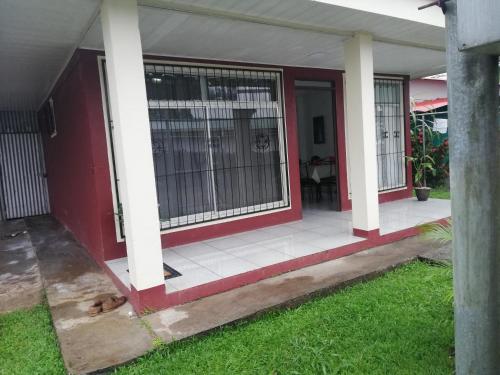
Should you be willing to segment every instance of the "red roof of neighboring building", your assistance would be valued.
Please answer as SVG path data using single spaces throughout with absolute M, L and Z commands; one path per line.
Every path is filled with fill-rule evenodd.
M 426 112 L 448 105 L 448 102 L 447 98 L 436 98 L 438 99 L 428 100 L 422 101 L 414 104 L 413 109 L 415 111 L 422 112 Z

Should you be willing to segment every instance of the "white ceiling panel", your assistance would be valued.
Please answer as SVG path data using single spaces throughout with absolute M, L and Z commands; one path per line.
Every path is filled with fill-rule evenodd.
M 144 54 L 176 56 L 294 66 L 344 69 L 343 54 L 343 41 L 355 31 L 366 31 L 374 34 L 374 64 L 376 72 L 409 74 L 416 77 L 444 71 L 444 30 L 439 27 L 363 11 L 306 0 L 138 0 L 143 6 L 139 6 L 140 28 Z M 76 47 L 103 50 L 100 21 L 97 15 L 100 0 L 0 0 L 0 108 L 17 106 L 36 107 L 45 97 Z M 428 46 L 430 49 L 416 47 Z
M 442 72 L 446 70 L 446 60 L 444 52 L 428 50 L 423 50 L 419 48 L 409 47 L 375 42 L 373 47 L 374 49 L 374 69 L 377 73 L 396 74 L 394 73 L 408 75 L 412 78 L 419 78 L 425 76 Z
M 260 63 L 278 65 L 312 67 L 335 69 L 344 69 L 343 48 L 345 37 L 324 33 L 310 32 L 282 27 L 193 14 L 147 7 L 140 7 L 140 27 L 144 53 L 154 55 L 175 56 Z M 378 42 L 374 42 L 374 69 L 381 73 L 394 73 L 421 76 L 444 71 L 445 59 L 444 52 Z M 103 48 L 99 19 L 98 18 L 81 45 L 85 48 L 98 49 Z M 410 29 L 406 32 L 411 33 Z
M 215 10 L 232 14 L 239 14 L 266 19 L 279 20 L 317 27 L 332 28 L 344 32 L 365 31 L 374 34 L 376 38 L 396 40 L 444 48 L 445 42 L 444 27 L 409 20 L 356 9 L 356 3 L 367 2 L 371 1 L 350 1 L 352 8 L 329 4 L 325 1 L 295 0 L 205 0 L 138 0 L 141 4 L 174 9 L 176 8 L 190 10 L 194 13 Z M 418 7 L 423 1 L 409 0 L 396 0 L 400 3 L 407 2 L 405 9 L 414 9 L 414 13 L 418 14 Z M 380 0 L 370 0 L 376 4 Z M 434 8 L 428 12 L 436 12 Z M 444 26 L 444 15 L 442 15 L 443 24 Z
M 314 66 L 321 65 L 328 67 L 342 68 L 342 56 L 337 55 L 342 44 L 344 37 L 259 24 L 171 11 L 161 10 L 153 8 L 140 8 L 140 27 L 144 54 L 178 56 L 237 61 L 246 61 L 270 64 Z M 99 20 L 98 19 L 83 42 L 81 47 L 95 49 L 102 49 L 103 45 Z
M 48 91 L 85 32 L 93 17 L 99 4 L 99 0 L 0 0 L 0 108 L 25 108 L 36 109 L 43 97 Z

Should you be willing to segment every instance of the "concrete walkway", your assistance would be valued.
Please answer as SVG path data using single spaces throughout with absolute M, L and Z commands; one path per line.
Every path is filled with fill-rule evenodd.
M 451 243 L 446 243 L 448 244 L 444 244 L 437 249 L 432 249 L 420 255 L 421 260 L 435 263 L 448 264 L 452 264 L 452 247 Z
M 43 290 L 42 286 L 36 256 L 24 220 L 12 220 L 10 221 L 0 221 L 0 313 L 4 313 L 15 310 L 33 307 L 41 302 Z
M 153 337 L 137 316 L 129 317 L 128 313 L 134 310 L 128 303 L 113 311 L 90 318 L 87 313 L 88 308 L 96 297 L 112 294 L 121 295 L 110 279 L 75 241 L 70 233 L 65 230 L 51 217 L 46 216 L 26 219 L 29 232 L 38 258 L 40 271 L 65 365 L 70 374 L 86 373 L 113 366 L 129 361 L 145 353 L 153 347 Z
M 387 245 L 374 248 L 341 258 L 284 274 L 236 289 L 186 304 L 157 312 L 143 318 L 148 321 L 154 332 L 166 342 L 170 342 L 211 330 L 220 326 L 241 320 L 250 318 L 269 310 L 297 305 L 314 296 L 330 293 L 334 290 L 362 280 L 367 280 L 396 267 L 416 259 L 423 253 L 429 254 L 440 249 L 437 244 L 428 242 L 420 237 L 414 237 Z
M 428 257 L 439 251 L 440 246 L 415 237 L 281 275 L 233 290 L 161 311 L 139 318 L 134 315 L 129 317 L 132 308 L 129 303 L 114 311 L 91 318 L 87 315 L 87 308 L 98 295 L 120 294 L 111 281 L 75 241 L 72 236 L 50 217 L 36 217 L 17 222 L 10 230 L 28 231 L 1 243 L 3 250 L 0 254 L 0 267 L 18 267 L 21 281 L 19 288 L 26 287 L 24 280 L 34 280 L 32 293 L 39 295 L 40 285 L 33 248 L 36 252 L 40 272 L 65 364 L 69 373 L 87 373 L 119 365 L 142 355 L 153 348 L 153 340 L 157 337 L 169 342 L 212 330 L 220 326 L 256 316 L 266 311 L 286 306 L 294 306 L 314 296 L 327 293 L 358 281 L 372 278 L 379 274 L 424 255 Z M 4 301 L 13 306 L 16 297 L 11 294 Z M 17 249 L 23 249 L 18 255 L 3 254 Z M 19 258 L 17 263 L 13 263 L 14 257 Z M 32 303 L 41 301 L 38 296 Z

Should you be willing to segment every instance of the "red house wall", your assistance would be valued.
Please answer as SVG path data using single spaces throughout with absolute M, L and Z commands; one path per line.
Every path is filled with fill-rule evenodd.
M 101 101 L 100 83 L 95 52 L 77 51 L 57 83 L 52 93 L 57 131 L 57 135 L 52 138 L 44 131 L 44 147 L 50 204 L 53 216 L 72 232 L 77 239 L 91 254 L 98 263 L 113 257 L 124 256 L 124 246 L 117 246 L 116 241 L 106 139 Z
M 71 230 L 80 242 L 91 252 L 94 257 L 100 258 L 102 254 L 98 250 L 102 242 L 99 223 L 101 219 L 93 206 L 88 203 L 95 200 L 96 190 L 94 183 L 92 156 L 92 145 L 88 119 L 86 98 L 82 89 L 82 72 L 79 56 L 75 55 L 64 73 L 52 95 L 57 129 L 57 135 L 51 138 L 48 134 L 44 134 L 44 145 L 49 195 L 52 214 L 62 223 Z
M 118 242 L 116 238 L 115 223 L 105 127 L 97 57 L 102 53 L 94 51 L 80 50 L 75 55 L 53 91 L 58 135 L 53 138 L 45 136 L 45 148 L 50 198 L 53 215 L 70 230 L 98 262 L 124 256 L 126 252 L 124 242 Z M 334 105 L 336 109 L 340 206 L 342 210 L 350 209 L 351 203 L 348 197 L 342 72 L 323 69 L 283 68 L 283 78 L 290 187 L 291 209 L 210 225 L 162 234 L 162 247 L 168 247 L 301 219 L 300 179 L 294 83 L 296 79 L 309 80 L 329 80 L 335 82 L 336 92 Z M 403 198 L 411 195 L 411 183 L 408 189 L 380 195 L 380 202 Z M 405 83 L 405 102 L 408 101 L 407 81 Z M 407 148 L 409 143 L 409 123 L 407 125 Z M 215 62 L 199 60 L 187 60 L 195 62 Z M 411 182 L 411 168 L 409 168 L 409 181 Z M 232 65 L 249 65 L 236 63 Z

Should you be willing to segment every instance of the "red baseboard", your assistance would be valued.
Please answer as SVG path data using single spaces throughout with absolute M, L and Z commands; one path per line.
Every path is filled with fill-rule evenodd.
M 357 228 L 353 228 L 353 234 L 356 236 L 365 238 L 370 239 L 374 239 L 379 237 L 379 229 L 370 230 L 370 231 L 359 229 Z
M 137 313 L 141 314 L 146 312 L 150 312 L 156 310 L 158 305 L 157 301 L 164 300 L 166 296 L 165 289 L 165 284 L 143 290 L 137 291 L 133 285 L 131 285 L 129 300 L 134 307 Z

